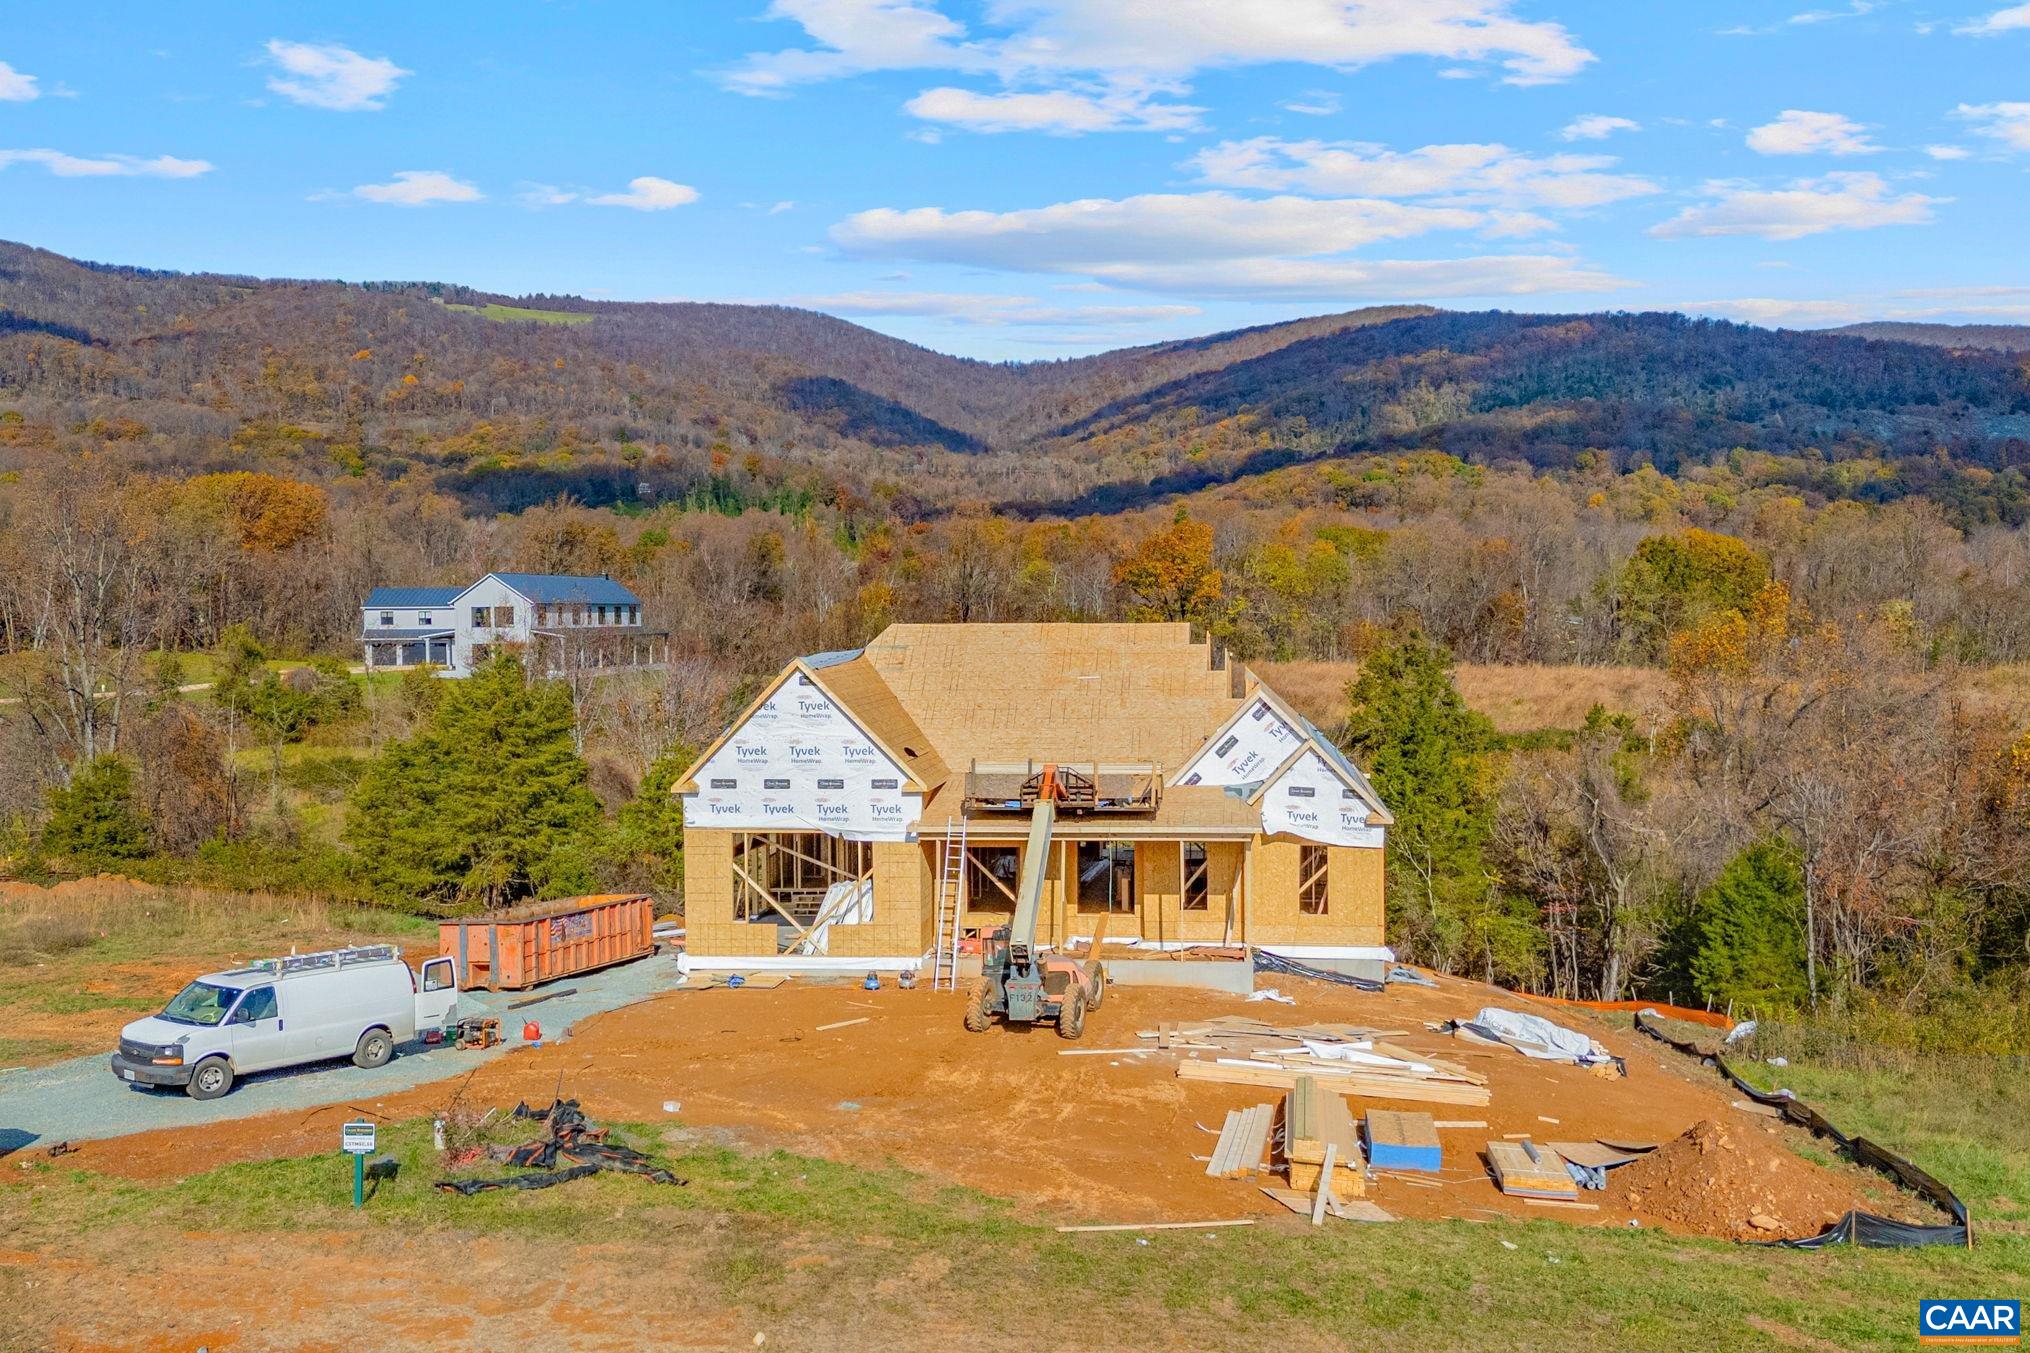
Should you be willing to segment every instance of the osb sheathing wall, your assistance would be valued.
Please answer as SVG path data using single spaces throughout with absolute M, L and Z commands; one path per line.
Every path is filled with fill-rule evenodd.
M 827 953 L 844 957 L 887 957 L 920 955 L 931 946 L 934 920 L 928 909 L 929 873 L 921 845 L 908 842 L 877 842 L 873 844 L 874 920 L 857 925 L 832 924 L 827 935 Z M 734 919 L 733 832 L 725 829 L 687 828 L 685 834 L 686 875 L 684 879 L 686 947 L 690 953 L 709 956 L 760 956 L 778 953 L 777 926 Z
M 1208 843 L 1210 898 L 1203 912 L 1180 909 L 1177 841 L 1137 842 L 1134 912 L 1117 912 L 1108 920 L 1108 935 L 1149 941 L 1347 946 L 1383 944 L 1383 851 L 1329 846 L 1327 914 L 1305 915 L 1298 906 L 1300 843 L 1290 840 L 1257 840 L 1251 876 L 1242 842 Z M 837 957 L 921 955 L 934 941 L 937 847 L 934 843 L 878 842 L 873 845 L 875 904 L 873 922 L 831 927 L 827 951 Z M 718 829 L 686 829 L 686 948 L 703 956 L 765 955 L 776 953 L 776 927 L 733 920 L 732 832 Z M 1100 916 L 1079 913 L 1065 885 L 1068 842 L 1052 842 L 1038 924 L 1038 942 L 1052 945 L 1092 935 Z M 1012 907 L 997 891 L 992 898 L 969 898 L 967 928 L 989 929 L 1008 920 Z
M 1299 910 L 1299 865 L 1303 844 L 1293 839 L 1269 839 L 1258 843 L 1247 898 L 1247 942 L 1258 945 L 1374 946 L 1383 944 L 1383 850 L 1327 846 L 1327 912 L 1322 915 L 1305 914 Z

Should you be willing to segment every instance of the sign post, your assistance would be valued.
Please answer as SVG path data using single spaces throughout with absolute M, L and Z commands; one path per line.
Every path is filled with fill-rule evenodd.
M 342 1149 L 353 1159 L 353 1204 L 355 1208 L 363 1207 L 364 1197 L 364 1159 L 376 1149 L 376 1126 L 372 1121 L 348 1121 L 342 1128 Z

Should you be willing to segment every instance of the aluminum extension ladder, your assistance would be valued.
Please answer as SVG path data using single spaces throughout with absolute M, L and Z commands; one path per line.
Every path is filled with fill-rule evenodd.
M 933 958 L 933 989 L 956 990 L 959 930 L 964 911 L 965 898 L 968 820 L 962 817 L 954 823 L 949 820 L 941 851 L 938 894 L 936 906 L 936 934 Z

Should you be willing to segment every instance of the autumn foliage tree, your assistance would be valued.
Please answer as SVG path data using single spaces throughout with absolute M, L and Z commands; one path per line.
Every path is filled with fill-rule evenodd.
M 1224 575 L 1214 564 L 1214 535 L 1212 527 L 1181 514 L 1173 523 L 1147 537 L 1115 567 L 1115 580 L 1130 594 L 1129 614 L 1136 619 L 1205 621 L 1213 615 L 1224 593 Z

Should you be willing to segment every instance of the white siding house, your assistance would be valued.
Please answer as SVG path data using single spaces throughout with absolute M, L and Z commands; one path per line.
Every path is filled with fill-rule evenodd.
M 367 669 L 440 666 L 445 676 L 466 677 L 504 645 L 528 653 L 537 669 L 551 676 L 590 668 L 651 666 L 667 658 L 667 635 L 643 629 L 640 598 L 622 584 L 604 576 L 492 573 L 464 587 L 377 587 L 363 602 L 361 639 Z

